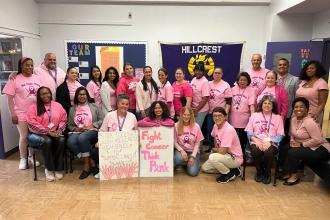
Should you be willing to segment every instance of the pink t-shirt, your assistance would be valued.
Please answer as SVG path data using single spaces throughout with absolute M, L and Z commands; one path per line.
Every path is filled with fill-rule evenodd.
M 111 108 L 114 109 L 112 110 L 117 109 L 117 99 L 116 90 L 114 89 L 110 86 L 110 102 Z
M 191 82 L 191 85 L 193 89 L 192 108 L 196 108 L 202 100 L 202 97 L 209 97 L 210 95 L 210 88 L 208 80 L 207 80 L 204 75 L 202 78 L 198 79 L 195 76 Z M 209 105 L 207 102 L 200 110 L 199 112 L 207 112 L 209 109 Z
M 178 116 L 181 112 L 182 108 L 181 97 L 192 97 L 193 95 L 193 91 L 191 86 L 188 81 L 181 84 L 179 84 L 176 82 L 175 81 L 172 85 L 173 89 L 173 103 L 176 116 L 177 114 Z
M 196 122 L 192 127 L 188 126 L 184 126 L 183 133 L 184 134 L 178 134 L 178 123 L 176 123 L 175 126 L 175 132 L 174 139 L 175 143 L 178 143 L 181 148 L 187 152 L 193 152 L 195 147 L 196 143 L 199 143 L 204 139 L 204 137 L 198 124 Z M 199 148 L 199 144 L 198 145 Z
M 239 139 L 237 134 L 234 128 L 227 122 L 225 122 L 223 126 L 219 129 L 217 125 L 215 124 L 212 131 L 211 135 L 215 138 L 216 146 L 217 147 L 224 147 L 228 148 L 228 153 L 234 156 L 236 161 L 240 164 L 242 164 L 243 160 L 243 155 Z
M 13 80 L 9 80 L 6 84 L 3 90 L 3 93 L 9 96 L 13 96 L 14 98 L 14 113 L 18 118 L 19 121 L 26 121 L 26 114 L 29 106 L 36 104 L 36 97 L 37 91 L 41 85 L 40 78 L 37 76 L 33 74 L 29 77 L 27 77 L 22 74 L 18 74 L 16 78 Z
M 78 88 L 82 86 L 78 81 L 72 82 L 67 81 L 68 89 L 69 89 L 69 93 L 71 104 L 72 105 L 74 105 L 74 99 L 75 93 Z
M 99 130 L 99 131 L 106 132 L 110 131 L 111 132 L 120 131 L 120 127 L 122 131 L 124 131 L 133 130 L 137 128 L 137 120 L 134 114 L 127 112 L 126 118 L 123 118 L 119 116 L 117 116 L 117 110 L 110 112 L 105 116 L 105 117 L 101 127 Z M 119 123 L 118 121 L 119 119 Z
M 281 116 L 276 114 L 273 114 L 265 115 L 261 112 L 257 112 L 252 114 L 247 125 L 245 129 L 245 131 L 249 132 L 253 132 L 255 137 L 256 137 L 262 141 L 269 138 L 272 139 L 276 136 L 279 135 L 284 135 L 283 120 Z
M 231 125 L 236 128 L 245 128 L 248 122 L 251 115 L 250 108 L 250 106 L 255 104 L 255 90 L 251 87 L 249 86 L 244 89 L 240 89 L 238 85 L 235 85 L 232 89 L 232 96 L 233 96 L 231 108 L 229 116 L 229 118 Z
M 262 97 L 266 95 L 270 95 L 274 97 L 275 98 L 276 98 L 275 91 L 275 86 L 271 87 L 266 86 L 262 91 L 260 94 L 261 95 L 258 95 L 257 99 L 257 103 L 259 103 L 261 101 Z
M 78 105 L 76 111 L 75 118 L 74 116 L 74 121 L 76 125 L 76 126 L 80 128 L 80 127 L 92 125 L 92 116 L 90 108 L 88 104 L 84 105 Z
M 86 89 L 88 90 L 90 97 L 94 99 L 95 103 L 98 107 L 101 107 L 101 97 L 100 92 L 101 86 L 100 82 L 96 82 L 96 83 L 92 80 L 91 79 L 87 85 L 86 84 Z
M 208 100 L 209 106 L 209 111 L 211 114 L 215 107 L 225 107 L 226 101 L 225 103 L 225 98 L 232 97 L 232 94 L 231 89 L 229 85 L 226 81 L 222 80 L 220 82 L 216 83 L 214 83 L 214 81 L 209 82 L 210 91 L 209 102 Z
M 328 85 L 324 79 L 320 78 L 319 79 L 315 81 L 312 87 L 304 87 L 304 86 L 306 83 L 307 82 L 303 80 L 299 85 L 299 86 L 296 92 L 296 97 L 304 97 L 308 100 L 310 105 L 309 108 L 309 113 L 316 114 L 319 103 L 318 94 L 320 90 L 329 90 L 329 89 Z
M 169 81 L 168 80 L 164 86 L 162 85 L 159 86 L 158 95 L 158 101 L 162 101 L 168 105 L 170 112 L 170 116 L 173 117 L 175 113 L 174 111 L 173 98 L 173 89 Z
M 269 70 L 265 68 L 262 68 L 258 71 L 256 71 L 251 68 L 245 71 L 248 72 L 251 78 L 251 85 L 250 85 L 254 90 L 255 88 L 256 95 L 263 87 L 264 89 L 265 84 L 265 80 L 266 74 Z

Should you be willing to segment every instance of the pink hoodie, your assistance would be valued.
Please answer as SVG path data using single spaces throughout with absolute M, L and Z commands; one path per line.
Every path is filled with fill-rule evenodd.
M 138 121 L 138 127 L 157 127 L 161 126 L 168 127 L 174 127 L 175 124 L 173 120 L 169 118 L 168 118 L 164 120 L 152 120 L 150 117 L 146 117 L 142 120 Z
M 117 85 L 117 95 L 123 94 L 127 94 L 129 96 L 130 102 L 129 109 L 136 109 L 136 102 L 135 91 L 138 81 L 134 76 L 127 76 L 124 72 L 123 74 L 122 72 L 121 77 Z

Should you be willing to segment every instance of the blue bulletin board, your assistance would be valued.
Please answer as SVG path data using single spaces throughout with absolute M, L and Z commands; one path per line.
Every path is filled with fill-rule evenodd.
M 98 65 L 101 69 L 102 74 L 104 75 L 105 71 L 108 67 L 113 66 L 118 70 L 119 74 L 122 72 L 124 63 L 128 62 L 134 65 L 136 72 L 141 72 L 142 68 L 146 65 L 147 61 L 147 42 L 138 42 L 104 41 L 85 41 L 69 40 L 65 41 L 66 61 L 67 67 L 76 67 L 79 73 L 80 81 L 85 86 L 89 80 L 89 76 L 90 68 L 94 65 Z

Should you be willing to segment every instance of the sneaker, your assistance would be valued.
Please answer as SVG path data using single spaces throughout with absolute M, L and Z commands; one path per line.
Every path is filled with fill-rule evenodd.
M 262 182 L 265 184 L 270 184 L 271 182 L 271 176 L 269 175 L 264 175 Z
M 95 179 L 99 179 L 100 177 L 99 173 L 95 174 L 94 177 Z
M 223 174 L 215 180 L 219 183 L 228 183 L 230 181 L 235 179 L 236 177 L 233 171 L 231 171 L 227 174 Z
M 99 168 L 95 167 L 92 167 L 91 170 L 90 170 L 93 176 L 97 175 L 99 172 Z
M 262 182 L 264 177 L 262 174 L 258 174 L 258 172 L 255 176 L 255 181 L 258 182 Z
M 29 156 L 28 159 L 29 164 L 32 165 L 33 165 L 33 157 L 31 156 Z M 37 160 L 35 160 L 36 167 L 39 167 L 40 166 L 40 162 Z
M 55 176 L 57 180 L 61 180 L 63 177 L 63 176 L 62 172 L 55 171 Z
M 46 181 L 49 181 L 50 182 L 55 180 L 54 172 L 53 171 L 49 171 L 46 169 L 45 168 Z
M 236 177 L 240 177 L 242 174 L 240 168 L 236 168 L 232 169 Z
M 22 158 L 20 159 L 19 168 L 20 170 L 24 170 L 27 169 L 27 165 L 26 158 Z

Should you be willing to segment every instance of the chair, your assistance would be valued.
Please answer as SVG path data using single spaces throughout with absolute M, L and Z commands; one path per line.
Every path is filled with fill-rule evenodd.
M 32 143 L 29 141 L 27 148 L 27 159 L 26 157 L 27 165 L 27 169 L 29 169 L 29 164 L 28 160 L 29 154 L 29 148 L 32 149 L 33 164 L 34 176 L 34 181 L 37 181 L 37 177 L 36 164 L 36 154 L 35 156 L 36 151 L 41 151 L 40 146 L 37 145 Z
M 68 155 L 69 157 L 69 165 L 70 169 L 69 172 L 72 173 L 73 171 L 73 169 L 72 162 L 74 158 L 74 154 L 73 153 L 70 149 L 66 147 L 66 148 L 64 152 L 64 164 L 65 172 L 68 173 Z M 69 154 L 69 155 L 67 154 L 68 152 Z

